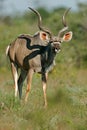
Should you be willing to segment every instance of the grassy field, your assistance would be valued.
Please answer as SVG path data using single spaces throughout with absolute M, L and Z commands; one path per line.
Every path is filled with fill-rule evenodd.
M 40 76 L 36 74 L 33 78 L 32 88 L 30 93 L 29 96 L 28 103 L 24 105 L 24 99 L 26 86 L 26 82 L 25 82 L 23 90 L 23 96 L 22 101 L 20 104 L 19 99 L 14 99 L 14 94 L 13 83 L 10 71 L 8 72 L 7 73 L 4 69 L 2 75 L 0 75 L 0 130 L 51 130 L 86 130 L 87 128 L 87 86 L 86 88 L 87 81 L 86 79 L 87 75 L 87 71 L 85 70 L 73 70 L 72 72 L 72 68 L 68 70 L 64 68 L 61 68 L 65 70 L 63 74 L 63 71 L 62 73 L 56 69 L 50 74 L 49 75 L 48 83 L 47 86 L 48 86 L 47 91 L 48 105 L 47 109 L 44 109 L 43 104 L 43 94 L 41 85 Z
M 43 94 L 42 87 L 41 78 L 39 74 L 35 74 L 33 78 L 32 86 L 31 91 L 29 94 L 29 96 L 27 104 L 24 103 L 24 99 L 26 88 L 26 81 L 25 81 L 23 89 L 23 95 L 21 103 L 18 98 L 16 99 L 14 98 L 14 94 L 13 81 L 11 73 L 10 66 L 8 59 L 5 55 L 5 50 L 7 45 L 18 35 L 22 33 L 26 33 L 31 31 L 32 29 L 32 34 L 36 31 L 36 27 L 34 30 L 34 25 L 30 27 L 29 23 L 22 21 L 21 23 L 20 19 L 17 23 L 13 21 L 13 25 L 5 25 L 5 24 L 1 22 L 0 25 L 0 130 L 87 130 L 87 68 L 82 67 L 78 68 L 74 65 L 75 61 L 70 58 L 70 54 L 74 52 L 71 45 L 69 43 L 62 46 L 62 51 L 58 55 L 56 58 L 56 65 L 52 72 L 49 75 L 47 86 L 47 91 L 48 107 L 44 110 L 43 103 Z M 71 43 L 76 42 L 74 39 Z M 67 59 L 67 55 L 68 57 L 68 62 Z M 69 51 L 66 50 L 69 49 Z

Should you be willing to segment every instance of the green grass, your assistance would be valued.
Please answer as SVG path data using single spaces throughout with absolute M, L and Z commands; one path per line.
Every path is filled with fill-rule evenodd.
M 0 96 L 0 129 L 5 130 L 28 130 L 26 129 L 33 130 L 86 130 L 87 128 L 87 88 L 85 84 L 81 87 L 77 80 L 73 79 L 77 77 L 80 72 L 80 70 L 76 72 L 76 70 L 73 70 L 77 75 L 74 76 L 72 81 L 71 82 L 72 70 L 68 70 L 71 72 L 68 76 L 68 80 L 66 82 L 66 77 L 64 78 L 61 77 L 65 75 L 63 72 L 60 76 L 54 72 L 57 70 L 53 70 L 53 72 L 49 74 L 49 77 L 47 86 L 48 86 L 47 90 L 48 106 L 45 110 L 43 104 L 43 93 L 41 85 L 40 76 L 38 75 L 34 75 L 31 92 L 30 92 L 27 104 L 24 103 L 24 99 L 26 87 L 26 81 L 23 88 L 23 95 L 22 102 L 20 102 L 18 98 L 16 100 L 14 97 L 14 89 L 12 89 L 13 83 L 11 79 L 10 80 L 11 76 L 7 78 L 7 79 L 3 85 L 3 80 L 2 83 L 2 87 L 0 84 L 1 89 Z M 79 74 L 78 81 L 80 77 L 81 78 Z M 55 76 L 54 80 L 53 76 Z

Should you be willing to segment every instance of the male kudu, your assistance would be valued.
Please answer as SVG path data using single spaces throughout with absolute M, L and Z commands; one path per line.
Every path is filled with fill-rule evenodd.
M 15 98 L 17 95 L 18 90 L 20 99 L 22 95 L 22 89 L 23 83 L 26 77 L 27 77 L 27 87 L 26 92 L 25 101 L 27 101 L 29 90 L 30 92 L 32 77 L 35 72 L 40 73 L 42 77 L 43 90 L 44 96 L 44 102 L 46 107 L 47 105 L 46 93 L 46 89 L 47 77 L 48 73 L 53 65 L 54 65 L 54 59 L 57 53 L 59 52 L 61 44 L 63 41 L 66 42 L 70 41 L 72 37 L 72 33 L 71 31 L 66 33 L 62 36 L 62 32 L 63 34 L 67 29 L 68 31 L 68 27 L 66 23 L 65 17 L 70 9 L 66 10 L 62 18 L 63 25 L 64 25 L 63 29 L 60 30 L 57 36 L 53 36 L 51 32 L 42 27 L 42 20 L 41 16 L 37 10 L 30 8 L 37 16 L 38 18 L 38 26 L 40 30 L 40 31 L 33 35 L 34 36 L 27 35 L 29 34 L 24 34 L 19 36 L 9 45 L 8 46 L 6 50 L 6 54 L 7 54 L 10 60 L 13 77 L 14 81 L 15 91 Z M 20 75 L 18 78 L 18 69 L 20 69 Z

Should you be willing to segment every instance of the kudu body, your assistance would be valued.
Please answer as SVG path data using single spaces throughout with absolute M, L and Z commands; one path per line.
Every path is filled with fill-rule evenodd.
M 46 92 L 46 88 L 47 76 L 50 69 L 54 64 L 54 59 L 57 53 L 60 49 L 60 46 L 61 42 L 66 41 L 70 41 L 72 37 L 72 32 L 70 32 L 66 33 L 61 39 L 61 33 L 67 30 L 68 28 L 67 24 L 66 26 L 65 16 L 69 10 L 69 9 L 67 10 L 63 16 L 63 20 L 64 28 L 60 30 L 57 37 L 52 36 L 51 32 L 43 28 L 41 24 L 41 20 L 42 20 L 40 15 L 39 12 L 31 8 L 30 8 L 38 17 L 38 26 L 40 30 L 40 31 L 35 34 L 36 35 L 31 36 L 26 34 L 18 36 L 15 41 L 14 41 L 7 47 L 6 52 L 6 53 L 9 57 L 11 65 L 14 82 L 15 88 L 15 96 L 17 96 L 17 92 L 19 91 L 19 96 L 21 99 L 22 93 L 22 89 L 23 83 L 26 77 L 27 77 L 27 87 L 26 92 L 25 101 L 27 101 L 29 91 L 30 91 L 32 79 L 33 74 L 36 72 L 41 74 L 42 78 L 43 87 L 44 97 L 45 106 L 47 106 Z M 20 72 L 19 78 L 18 75 L 18 69 L 22 70 Z

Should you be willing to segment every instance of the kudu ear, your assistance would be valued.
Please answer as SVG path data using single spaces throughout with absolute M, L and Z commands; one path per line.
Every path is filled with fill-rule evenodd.
M 44 32 L 41 31 L 40 34 L 40 39 L 43 40 L 48 40 L 49 38 L 48 39 L 48 34 Z
M 71 40 L 72 38 L 72 36 L 73 34 L 71 30 L 70 32 L 68 32 L 65 34 L 64 35 L 62 39 L 62 41 L 67 42 Z

